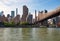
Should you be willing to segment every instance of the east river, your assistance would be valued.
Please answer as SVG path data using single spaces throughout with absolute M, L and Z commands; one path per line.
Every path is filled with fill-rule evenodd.
M 60 28 L 0 28 L 0 41 L 60 41 Z

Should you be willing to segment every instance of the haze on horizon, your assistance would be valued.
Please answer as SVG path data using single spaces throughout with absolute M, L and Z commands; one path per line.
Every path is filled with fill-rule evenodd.
M 29 8 L 29 12 L 34 15 L 34 11 L 37 10 L 37 11 L 41 11 L 45 9 L 49 11 L 54 9 L 60 6 L 60 0 L 0 0 L 0 12 L 3 11 L 4 11 L 4 15 L 6 16 L 6 15 L 11 13 L 12 9 L 13 10 L 15 11 L 17 7 L 18 9 L 18 14 L 22 15 L 23 13 L 23 8 L 22 10 L 23 6 L 24 5 L 25 5 Z

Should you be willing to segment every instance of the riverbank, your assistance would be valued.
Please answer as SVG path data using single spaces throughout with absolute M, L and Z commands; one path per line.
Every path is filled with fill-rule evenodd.
M 60 28 L 60 27 L 52 26 L 50 26 L 46 27 L 48 26 L 43 26 L 31 25 L 21 25 L 19 26 L 0 26 L 0 28 Z

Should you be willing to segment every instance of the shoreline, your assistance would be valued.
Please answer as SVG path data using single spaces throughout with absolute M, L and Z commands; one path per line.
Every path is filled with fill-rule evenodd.
M 60 28 L 60 27 L 55 27 L 57 26 L 52 27 L 54 26 L 49 27 L 45 26 L 41 26 L 31 25 L 21 25 L 19 26 L 0 26 L 0 28 Z

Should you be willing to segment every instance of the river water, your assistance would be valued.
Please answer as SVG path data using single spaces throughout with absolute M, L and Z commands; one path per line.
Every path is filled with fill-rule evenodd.
M 60 41 L 60 28 L 0 28 L 0 41 Z

